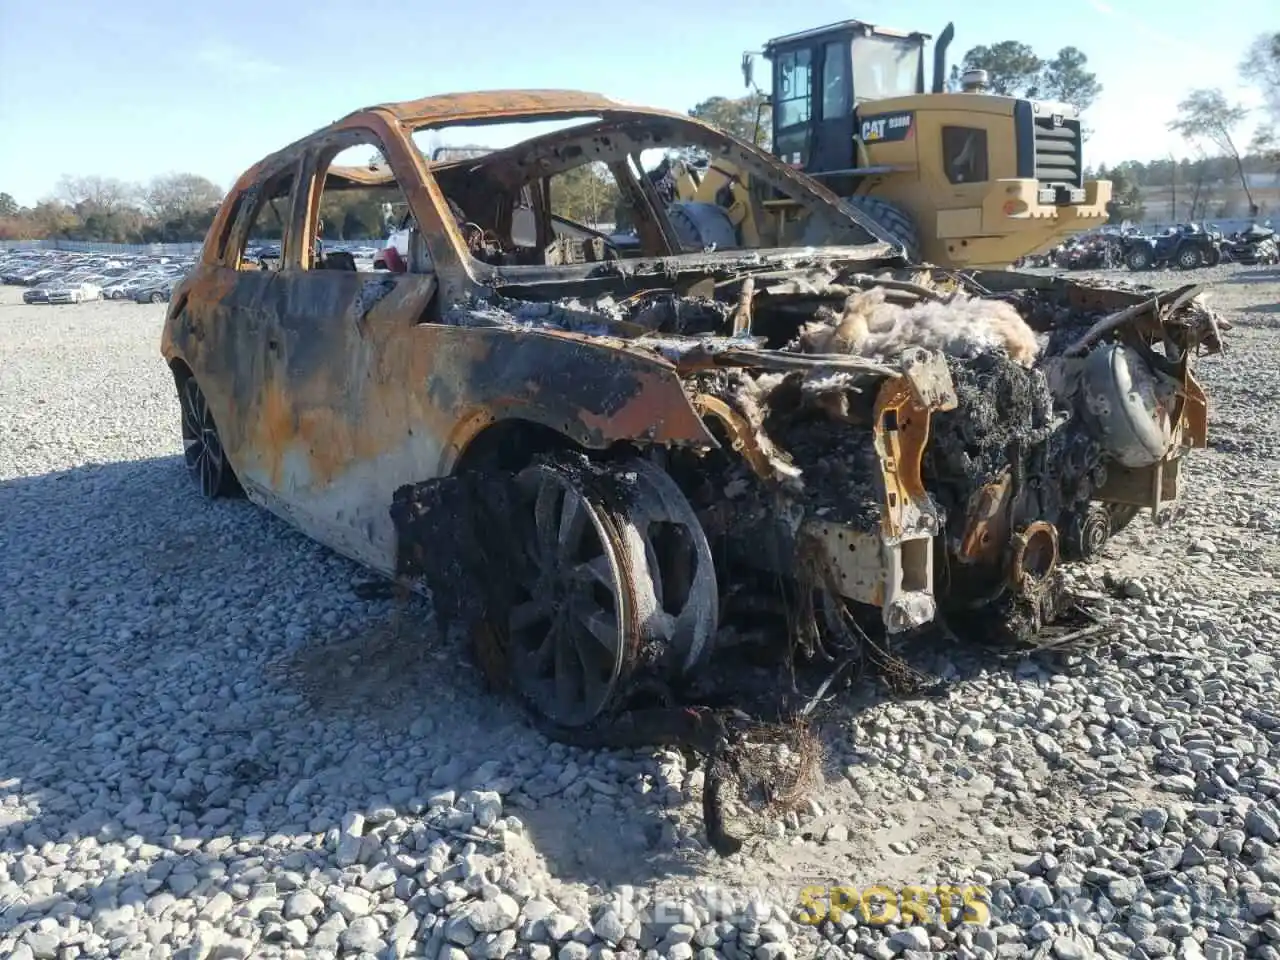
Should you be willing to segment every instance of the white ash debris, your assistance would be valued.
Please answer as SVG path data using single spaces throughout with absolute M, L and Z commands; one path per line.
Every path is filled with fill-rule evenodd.
M 849 295 L 840 313 L 819 309 L 819 319 L 802 328 L 801 349 L 808 353 L 854 354 L 871 358 L 892 358 L 914 346 L 960 358 L 971 358 L 999 348 L 1025 368 L 1033 365 L 1040 350 L 1035 333 L 1012 305 L 1002 300 L 973 298 L 957 290 L 944 301 L 923 301 L 908 307 L 887 301 L 885 288 L 875 287 Z

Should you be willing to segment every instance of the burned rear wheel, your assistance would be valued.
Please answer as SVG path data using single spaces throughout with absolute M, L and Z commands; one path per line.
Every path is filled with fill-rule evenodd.
M 639 671 L 652 670 L 663 680 L 692 669 L 705 653 L 716 626 L 718 595 L 710 551 L 700 525 L 673 480 L 651 464 L 637 461 L 609 472 L 615 495 L 604 495 L 588 472 L 547 462 L 529 466 L 517 476 L 518 510 L 512 530 L 518 552 L 516 596 L 508 612 L 507 633 L 511 682 L 535 711 L 558 725 L 585 726 L 618 701 Z
M 182 414 L 182 433 L 185 464 L 201 495 L 207 499 L 239 496 L 241 489 L 232 469 L 227 462 L 219 434 L 205 397 L 193 375 L 179 378 L 178 390 Z

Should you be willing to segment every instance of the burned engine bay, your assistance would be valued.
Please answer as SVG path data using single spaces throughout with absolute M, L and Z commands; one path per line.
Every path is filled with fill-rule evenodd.
M 708 448 L 651 443 L 641 429 L 633 442 L 587 452 L 549 437 L 440 479 L 402 487 L 390 509 L 400 538 L 398 574 L 430 588 L 441 625 L 464 625 L 487 678 L 523 699 L 549 736 L 586 746 L 682 745 L 707 759 L 704 813 L 713 847 L 728 854 L 740 844 L 723 830 L 723 786 L 732 781 L 738 811 L 777 811 L 799 799 L 815 772 L 816 742 L 808 727 L 815 704 L 866 659 L 910 687 L 911 673 L 890 651 L 897 638 L 939 630 L 976 611 L 995 612 L 1016 636 L 1033 636 L 1067 610 L 1058 564 L 1094 556 L 1112 533 L 1145 508 L 1163 523 L 1177 505 L 1180 456 L 1206 441 L 1207 402 L 1192 372 L 1197 355 L 1220 351 L 1226 328 L 1195 285 L 1161 293 L 1004 271 L 880 270 L 828 260 L 753 269 L 629 293 L 543 299 L 495 297 L 453 305 L 443 323 L 521 328 L 533 335 L 584 337 L 660 357 L 674 368 L 690 404 L 719 444 Z M 817 667 L 818 693 L 800 695 L 796 671 Z M 447 555 L 426 548 L 434 541 L 457 545 Z

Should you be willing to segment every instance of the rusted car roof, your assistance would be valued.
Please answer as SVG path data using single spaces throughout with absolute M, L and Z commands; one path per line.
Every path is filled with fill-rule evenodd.
M 586 115 L 608 116 L 619 114 L 675 119 L 684 123 L 715 129 L 701 120 L 683 113 L 616 100 L 594 92 L 567 90 L 513 90 L 509 89 L 435 95 L 414 100 L 371 105 L 355 110 L 271 153 L 244 172 L 233 187 L 235 191 L 242 190 L 260 176 L 262 170 L 294 156 L 309 144 L 335 130 L 353 125 L 352 120 L 380 113 L 388 123 L 415 130 L 429 125 L 453 125 L 484 122 L 499 122 L 516 117 L 536 117 L 546 120 Z M 326 178 L 326 187 L 342 189 L 388 185 L 394 181 L 388 168 L 336 166 L 331 168 Z M 443 166 L 462 162 L 454 160 Z M 820 193 L 824 188 L 815 184 Z
M 402 123 L 414 126 L 443 122 L 458 123 L 490 118 L 494 119 L 522 115 L 546 115 L 624 111 L 629 113 L 676 117 L 682 120 L 690 120 L 688 116 L 678 112 L 638 105 L 612 99 L 601 94 L 583 91 L 549 89 L 537 90 L 512 90 L 508 89 L 436 95 L 415 100 L 383 104 L 365 109 L 380 109 L 392 114 Z

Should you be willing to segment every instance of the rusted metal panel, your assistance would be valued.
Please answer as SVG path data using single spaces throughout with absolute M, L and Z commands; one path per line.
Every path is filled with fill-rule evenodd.
M 436 95 L 409 101 L 382 104 L 375 108 L 386 111 L 408 126 L 455 124 L 479 120 L 499 120 L 519 116 L 538 116 L 552 119 L 557 115 L 606 114 L 618 111 L 649 116 L 682 118 L 682 114 L 668 110 L 632 104 L 587 91 L 551 89 L 509 89 Z
M 670 362 L 614 344 L 557 332 L 488 327 L 463 327 L 419 322 L 437 288 L 430 275 L 365 275 L 337 271 L 238 272 L 204 264 L 187 285 L 185 307 L 163 344 L 166 356 L 180 356 L 195 371 L 221 429 L 226 454 L 247 489 L 270 507 L 286 499 L 294 504 L 291 518 L 344 545 L 343 550 L 385 571 L 392 567 L 394 542 L 385 508 L 395 487 L 446 471 L 474 432 L 495 420 L 515 418 L 542 424 L 591 449 L 622 440 L 714 447 L 715 443 L 690 404 Z

